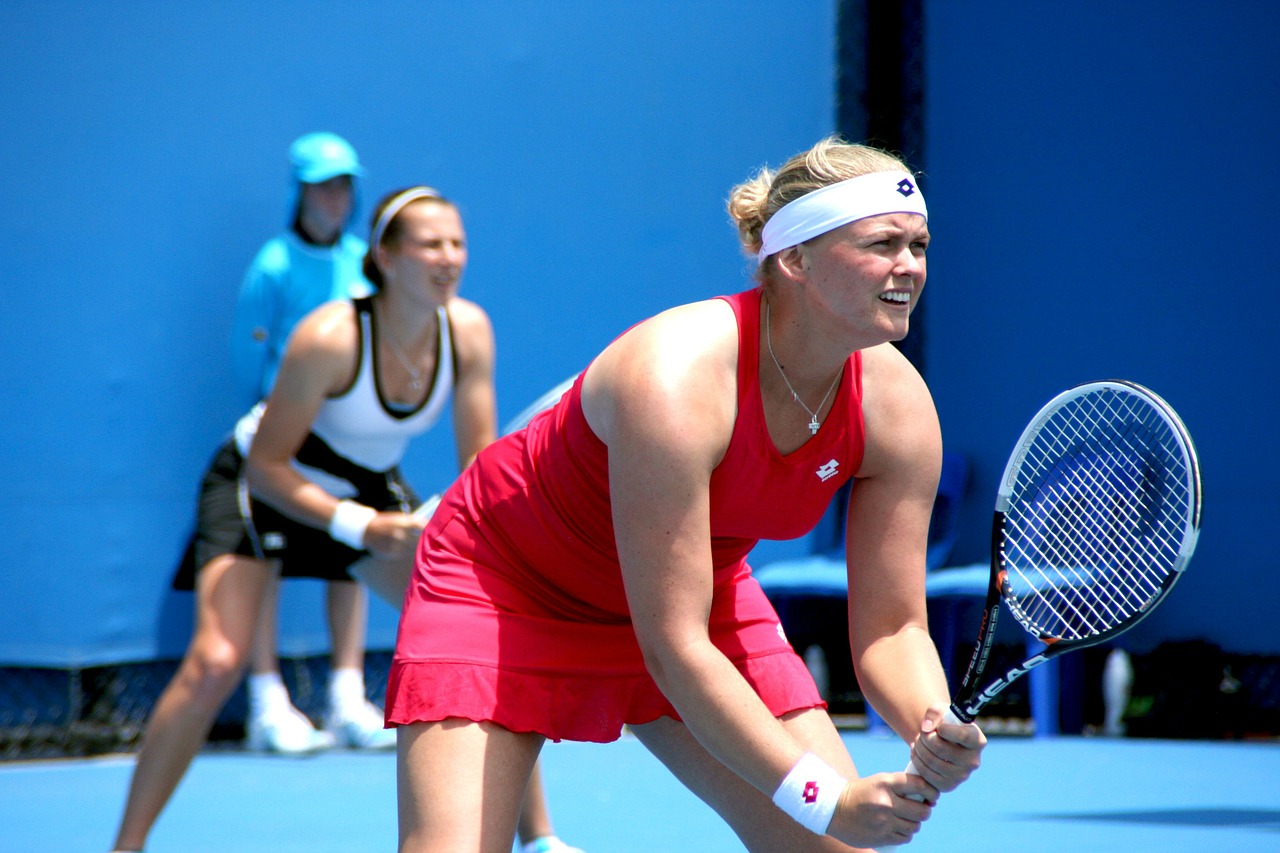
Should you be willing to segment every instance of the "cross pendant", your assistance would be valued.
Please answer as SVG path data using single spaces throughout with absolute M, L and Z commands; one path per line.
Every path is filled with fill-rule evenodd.
M 811 420 L 808 425 L 808 427 L 812 435 L 816 435 L 820 428 L 820 424 L 817 419 L 816 415 L 812 416 Z

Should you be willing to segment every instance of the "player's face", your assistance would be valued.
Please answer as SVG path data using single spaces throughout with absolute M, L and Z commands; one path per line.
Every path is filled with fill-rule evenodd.
M 430 296 L 437 303 L 443 303 L 456 294 L 467 260 L 466 234 L 456 209 L 451 206 L 427 201 L 411 203 L 397 216 L 398 234 L 393 244 L 384 245 L 380 254 L 385 261 L 384 270 L 388 278 L 416 288 Z
M 926 280 L 926 251 L 930 238 L 926 221 L 916 214 L 885 214 L 853 222 L 818 237 L 806 244 L 803 256 L 813 297 L 823 302 L 846 322 L 854 325 L 860 334 L 869 335 L 878 342 L 902 339 L 909 329 L 909 316 L 918 301 Z

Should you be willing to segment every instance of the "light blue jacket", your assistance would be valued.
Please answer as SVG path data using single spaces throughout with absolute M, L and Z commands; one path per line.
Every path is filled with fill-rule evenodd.
M 304 316 L 327 301 L 364 296 L 372 292 L 372 287 L 363 276 L 361 266 L 367 248 L 364 240 L 346 233 L 330 248 L 306 244 L 294 231 L 287 231 L 265 243 L 254 259 L 246 274 L 237 302 L 232 331 L 232 366 L 237 387 L 246 409 L 268 395 L 274 382 L 291 331 Z

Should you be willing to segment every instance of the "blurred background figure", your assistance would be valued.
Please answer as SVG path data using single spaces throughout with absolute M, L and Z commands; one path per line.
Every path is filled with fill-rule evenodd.
M 367 243 L 347 230 L 356 212 L 356 180 L 365 174 L 355 150 L 344 138 L 326 131 L 300 136 L 289 149 L 292 189 L 288 227 L 262 247 L 248 269 L 237 301 L 232 338 L 232 357 L 237 386 L 247 407 L 269 396 L 291 331 L 306 314 L 325 302 L 369 295 L 371 288 L 361 271 Z M 327 582 L 326 607 L 331 643 L 331 664 L 324 730 L 319 730 L 289 699 L 278 661 L 279 582 L 273 580 L 265 591 L 247 682 L 248 701 L 247 742 L 251 749 L 288 754 L 304 753 L 338 744 L 346 747 L 388 749 L 394 746 L 394 734 L 382 727 L 382 712 L 365 698 L 364 648 L 367 619 L 367 592 L 358 584 L 342 579 Z

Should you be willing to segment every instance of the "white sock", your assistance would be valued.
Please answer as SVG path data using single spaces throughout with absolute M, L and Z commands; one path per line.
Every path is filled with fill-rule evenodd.
M 250 716 L 256 718 L 269 717 L 289 712 L 293 707 L 279 672 L 249 674 L 246 681 Z
M 355 668 L 339 668 L 331 671 L 328 683 L 328 701 L 331 714 L 340 719 L 353 719 L 363 710 L 366 699 L 363 670 Z

